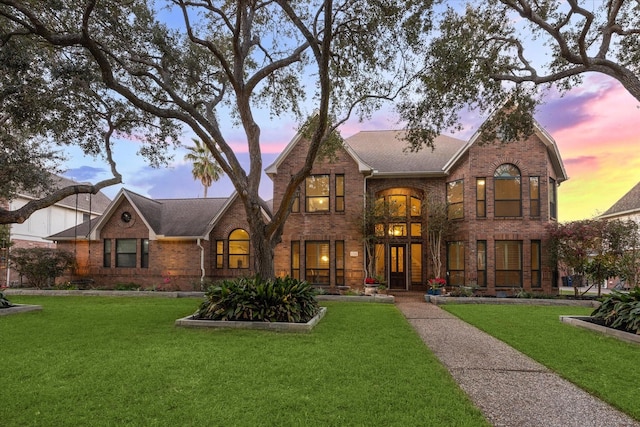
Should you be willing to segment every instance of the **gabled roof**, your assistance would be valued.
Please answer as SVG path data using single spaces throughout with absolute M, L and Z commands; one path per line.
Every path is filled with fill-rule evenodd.
M 640 182 L 639 182 L 621 198 L 599 217 L 603 218 L 631 214 L 640 212 Z
M 454 154 L 464 145 L 466 141 L 447 136 L 438 136 L 434 141 L 434 149 L 424 148 L 416 152 L 412 152 L 407 149 L 406 131 L 392 130 L 385 130 L 381 131 L 362 131 L 346 139 L 345 144 L 369 169 L 374 175 L 383 176 L 410 175 L 414 176 L 419 175 L 443 176 L 445 171 L 444 167 Z
M 208 235 L 224 212 L 237 197 L 236 193 L 227 198 L 171 199 L 151 199 L 125 189 L 121 189 L 117 196 L 102 216 L 48 237 L 49 240 L 72 240 L 77 238 L 86 239 L 89 235 L 92 240 L 99 239 L 99 232 L 111 217 L 123 200 L 127 200 L 131 204 L 137 215 L 149 229 L 151 239 L 208 239 Z
M 96 194 L 81 194 L 68 196 L 55 204 L 58 205 L 76 209 L 76 205 L 79 212 L 95 213 L 99 214 L 105 211 L 111 201 L 104 193 L 100 191 Z M 53 174 L 51 174 L 52 184 L 52 188 L 57 189 L 79 184 L 78 182 L 64 177 Z M 28 199 L 37 199 L 42 196 L 34 194 L 31 192 L 21 191 L 18 196 Z

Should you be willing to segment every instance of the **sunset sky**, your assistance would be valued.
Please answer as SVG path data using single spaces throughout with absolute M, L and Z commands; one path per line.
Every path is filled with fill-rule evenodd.
M 559 188 L 559 218 L 562 222 L 593 217 L 605 211 L 640 180 L 640 151 L 637 146 L 640 139 L 640 104 L 615 80 L 594 74 L 586 77 L 583 84 L 562 97 L 551 92 L 535 117 L 556 141 L 569 177 Z M 173 161 L 168 168 L 151 169 L 136 152 L 139 148 L 135 142 L 120 141 L 115 148 L 115 157 L 126 188 L 151 198 L 182 198 L 201 197 L 203 193 L 202 185 L 191 177 L 191 165 L 182 160 L 186 151 L 183 147 L 175 151 Z M 263 167 L 268 167 L 295 134 L 297 125 L 291 121 L 262 121 Z M 76 180 L 94 182 L 107 177 L 108 169 L 106 164 L 94 161 L 70 150 L 66 176 Z M 361 130 L 397 129 L 401 127 L 389 112 L 380 111 L 367 123 L 350 122 L 341 128 L 342 137 L 348 137 Z M 234 191 L 227 177 L 213 184 L 209 191 L 209 197 L 228 196 Z M 248 159 L 242 133 L 238 129 L 228 138 L 237 149 L 241 161 L 247 164 Z M 468 125 L 464 132 L 452 136 L 467 140 L 485 117 L 468 118 Z M 260 192 L 263 198 L 270 199 L 272 190 L 270 180 L 265 175 Z M 112 199 L 122 186 L 116 186 L 103 190 Z M 188 135 L 181 140 L 186 145 L 192 144 Z

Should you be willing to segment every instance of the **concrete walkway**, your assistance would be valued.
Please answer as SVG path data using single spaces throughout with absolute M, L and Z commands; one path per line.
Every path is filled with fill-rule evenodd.
M 545 367 L 500 341 L 459 319 L 436 306 L 419 299 L 416 295 L 396 295 L 395 300 L 398 307 L 426 344 L 447 368 L 457 382 L 493 426 L 600 427 L 640 426 L 637 422 L 555 374 Z

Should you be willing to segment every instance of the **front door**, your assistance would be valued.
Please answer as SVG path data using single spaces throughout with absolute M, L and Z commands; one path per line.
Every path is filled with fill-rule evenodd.
M 389 256 L 390 272 L 389 289 L 399 289 L 406 290 L 406 258 L 405 253 L 406 249 L 406 245 L 390 245 L 390 252 Z

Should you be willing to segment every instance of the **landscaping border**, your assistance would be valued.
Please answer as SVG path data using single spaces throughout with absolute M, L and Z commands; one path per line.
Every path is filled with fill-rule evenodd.
M 34 311 L 41 311 L 43 306 L 37 305 L 31 305 L 15 304 L 10 307 L 0 309 L 0 316 L 5 316 L 9 315 L 22 313 Z
M 478 297 L 456 297 L 425 295 L 425 301 L 436 305 L 451 304 L 469 304 L 524 305 L 562 306 L 579 306 L 596 308 L 600 306 L 601 302 L 594 300 L 581 300 L 559 299 L 546 299 L 524 298 L 500 298 Z
M 218 321 L 202 319 L 194 319 L 193 314 L 176 320 L 175 325 L 180 327 L 203 328 L 216 328 L 239 329 L 268 330 L 283 332 L 310 332 L 317 323 L 323 318 L 327 311 L 327 307 L 321 307 L 319 313 L 307 323 L 270 322 L 250 321 Z
M 560 321 L 574 326 L 599 332 L 619 339 L 625 341 L 637 344 L 640 344 L 640 335 L 615 329 L 600 325 L 584 320 L 589 318 L 589 316 L 576 316 L 562 315 L 560 317 Z

